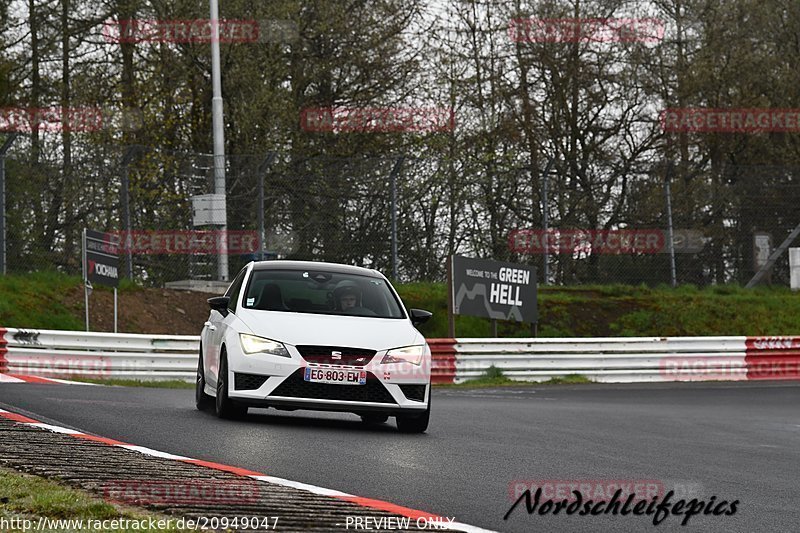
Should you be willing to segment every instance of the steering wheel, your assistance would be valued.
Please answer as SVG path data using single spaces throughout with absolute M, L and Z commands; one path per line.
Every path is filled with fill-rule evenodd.
M 366 316 L 378 316 L 376 312 L 368 308 L 362 307 L 351 307 L 343 312 L 347 314 L 352 314 Z

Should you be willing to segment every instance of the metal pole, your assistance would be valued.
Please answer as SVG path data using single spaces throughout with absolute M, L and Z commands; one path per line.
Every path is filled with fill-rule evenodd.
M 132 240 L 131 231 L 131 217 L 129 199 L 129 166 L 136 149 L 134 147 L 130 147 L 123 157 L 123 168 L 121 190 L 121 201 L 123 213 L 123 224 L 125 233 L 126 267 L 127 275 L 130 280 L 133 280 Z
M 0 156 L 0 275 L 6 275 L 6 227 L 5 220 L 6 216 L 5 209 L 5 153 L 1 153 Z
M 392 273 L 393 281 L 398 281 L 398 272 L 397 219 L 397 178 L 401 170 L 404 159 L 404 156 L 400 156 L 397 160 L 391 172 L 390 178 L 391 196 L 391 235 Z
M 0 155 L 0 275 L 6 275 L 6 230 L 5 195 L 5 152 Z
M 455 328 L 454 305 L 453 271 L 453 266 L 452 255 L 449 255 L 447 259 L 446 272 L 447 270 L 447 287 L 448 297 L 447 301 L 448 317 L 448 338 L 455 338 Z
M 88 283 L 87 275 L 86 252 L 86 230 L 84 227 L 82 234 L 82 275 L 84 288 L 85 304 L 85 328 L 88 333 L 89 330 L 89 306 Z
M 18 133 L 10 133 L 0 149 L 0 275 L 5 275 L 7 271 L 6 260 L 6 218 L 5 195 L 5 155 L 17 137 Z
M 224 139 L 223 104 L 221 85 L 219 34 L 218 0 L 210 0 L 210 15 L 212 30 L 211 48 L 212 62 L 212 85 L 213 89 L 212 106 L 212 116 L 214 168 L 214 193 L 222 195 L 223 200 L 223 208 L 226 208 L 225 194 L 226 189 Z M 227 246 L 223 245 L 218 261 L 218 276 L 220 281 L 229 281 Z M 224 222 L 220 227 L 223 237 L 223 242 L 227 243 L 226 226 L 226 211 Z
M 118 294 L 116 286 L 114 289 L 114 333 L 118 333 Z
M 673 225 L 671 201 L 671 187 L 670 185 L 672 168 L 670 164 L 667 167 L 665 179 L 665 189 L 668 229 L 668 246 L 670 261 L 671 286 L 676 287 L 677 283 L 675 257 Z
M 259 239 L 258 248 L 258 253 L 257 257 L 259 261 L 264 260 L 264 243 L 265 233 L 264 210 L 264 177 L 263 173 L 259 173 L 258 178 L 258 211 L 257 215 L 258 223 L 258 235 Z
M 264 182 L 265 174 L 274 161 L 276 154 L 275 152 L 270 152 L 261 164 L 258 169 L 258 211 L 257 215 L 258 225 L 259 244 L 258 251 L 258 260 L 264 260 L 265 223 L 264 218 L 264 204 L 265 200 L 264 193 Z
M 543 284 L 548 284 L 549 278 L 549 254 L 548 241 L 549 237 L 548 233 L 549 229 L 548 189 L 549 173 L 554 160 L 550 159 L 547 164 L 542 177 L 542 214 L 544 234 L 543 239 L 544 254 L 543 257 Z

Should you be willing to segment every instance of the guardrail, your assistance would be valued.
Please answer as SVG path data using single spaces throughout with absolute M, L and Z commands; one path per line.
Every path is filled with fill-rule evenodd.
M 536 338 L 504 339 L 469 338 L 427 340 L 434 354 L 433 379 L 439 383 L 458 383 L 481 376 L 492 366 L 501 370 L 507 378 L 524 381 L 543 381 L 572 374 L 579 374 L 593 381 L 604 382 L 703 381 L 770 379 L 800 379 L 800 337 L 658 337 L 614 338 Z
M 144 335 L 140 334 L 119 334 L 71 331 L 0 328 L 0 373 L 53 378 L 118 379 L 159 380 L 179 379 L 194 380 L 197 366 L 199 343 L 199 336 Z
M 427 339 L 433 355 L 432 377 L 433 383 L 457 383 L 480 377 L 493 365 L 510 378 L 523 381 L 543 381 L 572 374 L 579 374 L 598 382 L 700 381 L 771 379 L 800 379 L 800 337 L 739 337 L 545 338 L 503 339 L 471 338 L 449 339 Z M 176 379 L 194 380 L 199 346 L 199 336 L 150 335 L 0 328 L 0 373 L 58 378 L 129 379 L 155 380 Z

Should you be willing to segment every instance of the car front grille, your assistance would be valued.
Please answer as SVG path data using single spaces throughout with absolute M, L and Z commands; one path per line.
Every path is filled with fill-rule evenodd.
M 399 385 L 401 390 L 407 399 L 415 401 L 423 402 L 425 395 L 426 385 L 407 385 Z
M 257 390 L 265 383 L 269 376 L 241 373 L 236 372 L 234 375 L 234 389 L 239 391 L 248 390 Z
M 377 378 L 372 373 L 367 372 L 366 385 L 342 385 L 306 382 L 304 378 L 304 369 L 300 368 L 282 382 L 269 396 L 276 396 L 298 398 L 319 399 L 362 402 L 384 403 L 391 404 L 396 403 L 389 392 Z
M 365 349 L 348 347 L 300 345 L 296 347 L 303 358 L 310 363 L 321 364 L 347 365 L 352 366 L 364 366 L 369 363 L 377 351 Z M 333 352 L 339 352 L 340 356 L 334 357 Z

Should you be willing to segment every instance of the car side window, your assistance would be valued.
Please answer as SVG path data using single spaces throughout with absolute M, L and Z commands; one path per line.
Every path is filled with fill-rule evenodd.
M 242 286 L 243 282 L 245 276 L 246 268 L 239 273 L 230 287 L 226 294 L 230 299 L 228 306 L 228 308 L 231 312 L 235 312 Z

